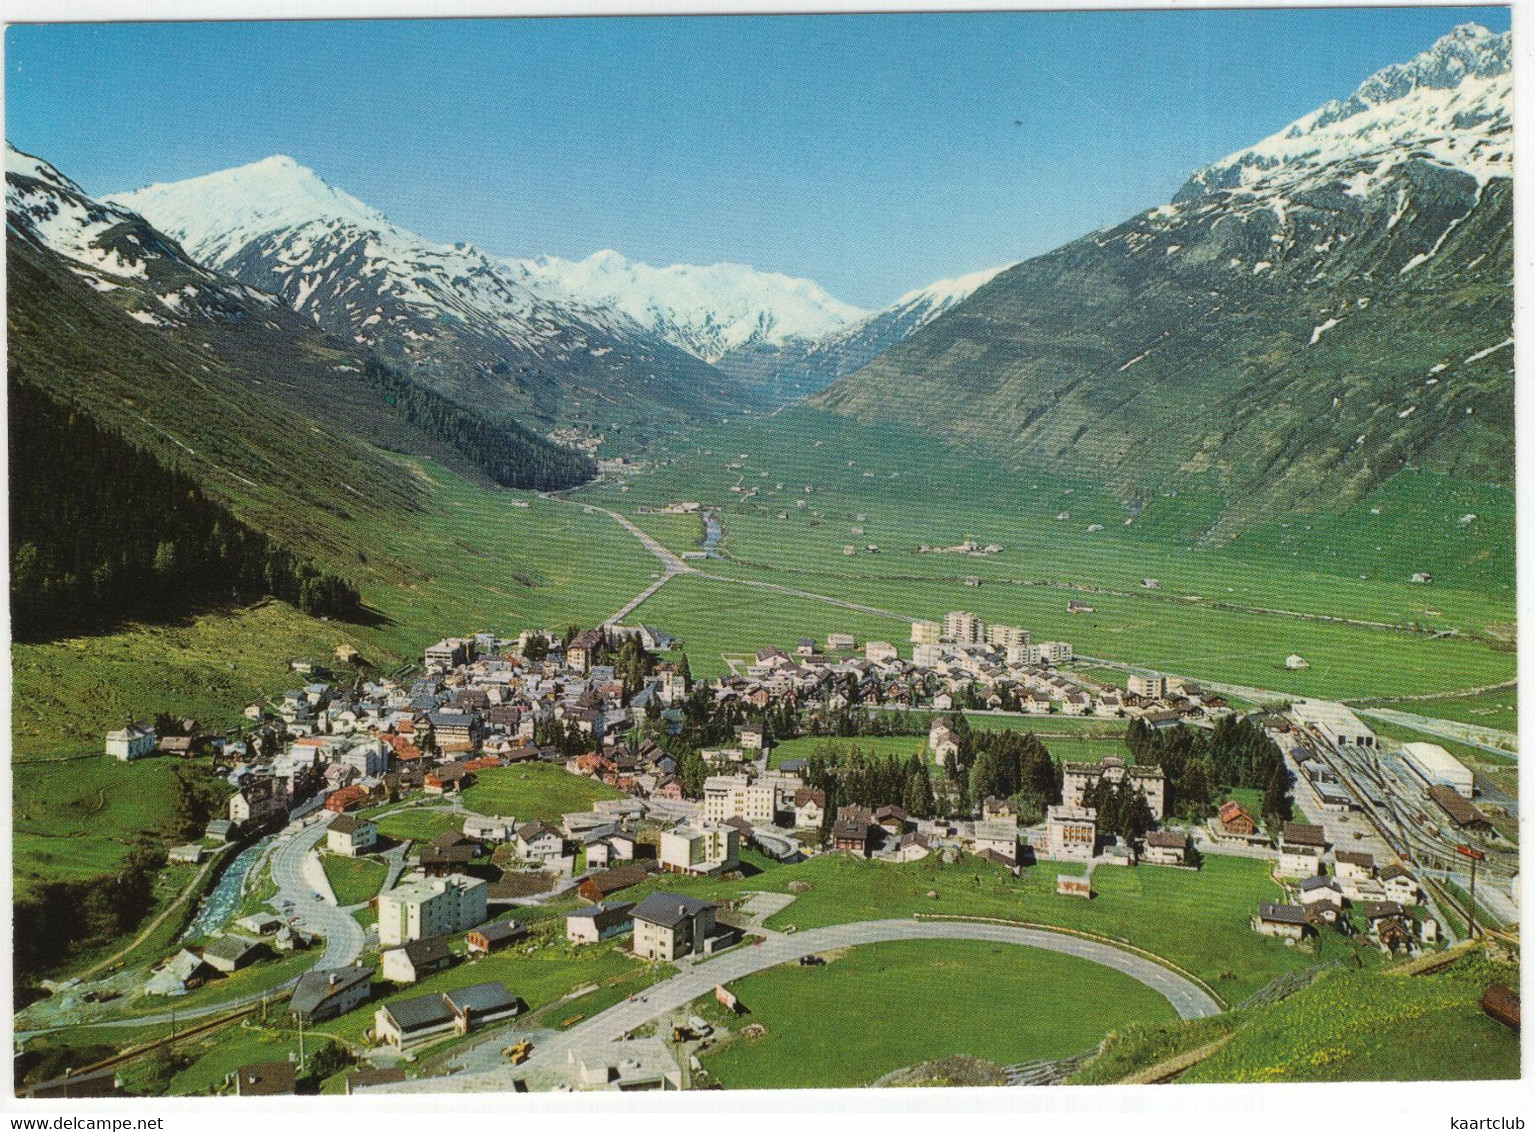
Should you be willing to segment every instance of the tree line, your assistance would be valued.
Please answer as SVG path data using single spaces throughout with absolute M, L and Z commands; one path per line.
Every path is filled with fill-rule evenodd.
M 1136 763 L 1162 766 L 1166 778 L 1167 810 L 1188 818 L 1206 817 L 1235 787 L 1263 790 L 1261 807 L 1264 818 L 1286 820 L 1292 816 L 1294 775 L 1286 767 L 1281 749 L 1256 721 L 1231 715 L 1219 719 L 1212 729 L 1179 726 L 1157 731 L 1138 718 L 1131 721 L 1125 739 Z
M 193 602 L 246 601 L 270 594 L 314 615 L 354 618 L 361 613 L 360 595 L 348 581 L 323 571 L 235 517 L 229 509 L 205 495 L 194 479 L 89 416 L 13 374 L 9 382 L 10 508 L 13 631 L 19 639 L 46 639 L 66 632 L 103 630 L 124 617 L 180 614 Z
M 553 443 L 512 420 L 498 420 L 461 404 L 428 387 L 398 373 L 372 358 L 365 363 L 364 375 L 406 420 L 427 434 L 456 448 L 501 486 L 532 490 L 562 490 L 591 480 L 597 474 L 596 462 L 584 453 Z

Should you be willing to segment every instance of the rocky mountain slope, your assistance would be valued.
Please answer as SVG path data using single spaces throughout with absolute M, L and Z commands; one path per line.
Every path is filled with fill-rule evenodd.
M 803 349 L 783 349 L 776 357 L 759 359 L 757 379 L 764 382 L 770 400 L 781 403 L 816 394 L 836 379 L 855 372 L 964 300 L 1006 268 L 999 267 L 939 281 L 904 294 L 888 306 L 843 328 L 830 332 Z
M 1017 461 L 1099 471 L 1127 503 L 1127 522 L 1157 493 L 1203 485 L 1225 496 L 1224 514 L 1210 533 L 1219 538 L 1254 516 L 1353 499 L 1411 464 L 1490 482 L 1512 482 L 1512 190 L 1510 37 L 1465 24 L 1416 58 L 1370 77 L 1349 98 L 1326 105 L 1259 143 L 1196 172 L 1171 203 L 1016 266 L 865 368 L 827 388 L 816 403 L 869 420 L 892 418 L 976 441 Z
M 171 238 L 128 209 L 96 200 L 45 161 L 7 149 L 8 366 L 13 380 L 30 382 L 195 478 L 203 489 L 282 542 L 334 563 L 356 563 L 353 521 L 407 513 L 421 502 L 419 482 L 386 451 L 429 456 L 466 474 L 508 481 L 515 471 L 537 478 L 551 468 L 574 483 L 593 474 L 588 460 L 505 422 L 493 422 L 380 367 L 362 348 L 326 335 L 275 296 L 202 266 Z
M 427 242 L 285 156 L 274 156 L 248 166 L 114 195 L 111 203 L 134 210 L 181 242 L 197 261 L 278 296 L 320 328 L 368 349 L 464 404 L 542 424 L 645 422 L 680 415 L 710 415 L 729 410 L 745 398 L 729 377 L 615 310 L 590 307 L 570 297 L 550 298 L 528 287 L 524 274 L 464 243 L 447 246 Z

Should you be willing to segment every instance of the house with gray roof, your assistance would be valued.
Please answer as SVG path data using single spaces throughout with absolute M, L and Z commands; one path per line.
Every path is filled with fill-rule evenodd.
M 301 976 L 290 1000 L 290 1012 L 304 1022 L 315 1023 L 330 1020 L 348 1012 L 367 1002 L 371 994 L 372 968 L 355 965 L 342 968 L 312 970 Z
M 634 952 L 639 957 L 670 961 L 703 949 L 708 938 L 715 934 L 715 905 L 692 897 L 668 892 L 657 892 L 648 897 L 633 910 Z

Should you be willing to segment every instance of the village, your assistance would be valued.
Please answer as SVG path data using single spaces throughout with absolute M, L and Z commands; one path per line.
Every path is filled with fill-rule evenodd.
M 1257 857 L 1270 865 L 1274 896 L 1242 911 L 1252 933 L 1316 954 L 1342 938 L 1392 956 L 1414 956 L 1454 940 L 1435 894 L 1363 818 L 1373 799 L 1332 761 L 1374 746 L 1369 728 L 1337 704 L 1242 710 L 1189 680 L 1132 670 L 1121 687 L 1071 669 L 1073 646 L 958 611 L 912 626 L 907 660 L 893 643 L 836 632 L 786 648 L 763 647 L 729 676 L 695 681 L 673 637 L 649 625 L 446 637 L 424 650 L 419 669 L 375 676 L 346 644 L 329 661 L 295 660 L 291 669 L 308 683 L 245 711 L 247 726 L 223 735 L 199 734 L 195 721 L 177 721 L 172 735 L 135 722 L 106 736 L 108 757 L 204 759 L 232 792 L 199 841 L 167 847 L 168 860 L 190 866 L 257 851 L 277 890 L 158 962 L 143 985 L 98 992 L 81 1017 L 103 1018 L 114 1000 L 175 1002 L 224 976 L 305 956 L 291 980 L 260 995 L 288 993 L 284 1007 L 301 1030 L 355 1013 L 366 1020 L 346 1091 L 442 1085 L 413 1071 L 418 1058 L 475 1033 L 481 1058 L 452 1065 L 454 1087 L 682 1088 L 701 1068 L 686 1043 L 706 1039 L 712 1025 L 677 1022 L 673 1044 L 623 1028 L 580 1046 L 524 1040 L 501 1051 L 497 1041 L 528 1011 L 519 987 L 493 978 L 413 997 L 403 993 L 425 978 L 494 953 L 613 946 L 653 967 L 679 970 L 763 938 L 774 903 L 713 902 L 664 888 L 668 878 L 741 878 L 761 862 L 788 866 L 832 854 L 890 864 L 983 860 L 1016 877 L 1052 862 L 1056 899 L 1093 901 L 1098 869 L 1199 870 L 1211 856 Z M 1207 813 L 1181 799 L 1195 789 L 1173 747 L 1193 734 L 1241 743 L 1273 762 L 1261 806 L 1252 789 L 1211 796 Z M 1457 836 L 1495 853 L 1497 837 L 1472 803 L 1471 776 L 1441 748 L 1415 743 L 1401 757 L 1417 777 L 1410 791 L 1437 804 Z M 973 731 L 971 718 L 1121 720 L 1128 746 L 1092 761 L 1055 760 L 1027 733 Z M 856 745 L 862 737 L 908 735 L 923 754 L 901 765 L 778 756 L 779 745 L 799 734 Z M 305 1089 L 303 1066 L 287 1061 L 248 1065 L 228 1074 L 221 1091 L 268 1095 Z M 566 798 L 562 780 L 600 792 L 587 806 L 556 814 L 519 798 Z M 401 816 L 451 815 L 450 824 L 399 837 Z M 352 892 L 348 862 L 372 863 L 376 883 Z M 551 935 L 543 909 L 573 899 Z

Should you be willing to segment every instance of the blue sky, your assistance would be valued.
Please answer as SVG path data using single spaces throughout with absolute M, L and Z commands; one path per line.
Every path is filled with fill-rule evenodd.
M 1027 257 L 1166 201 L 1195 167 L 1255 141 L 1470 19 L 1501 32 L 1510 22 L 1504 7 L 1264 11 L 1130 12 L 11 26 L 6 37 L 7 140 L 52 162 L 93 194 L 175 180 L 285 152 L 413 231 L 438 241 L 469 240 L 496 254 L 583 256 L 603 246 L 651 263 L 736 261 L 817 280 L 842 299 L 872 308 L 931 280 Z

